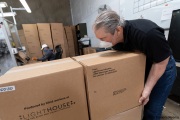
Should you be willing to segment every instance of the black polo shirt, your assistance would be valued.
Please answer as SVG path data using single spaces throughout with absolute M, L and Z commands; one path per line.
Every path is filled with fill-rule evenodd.
M 137 50 L 143 52 L 146 56 L 146 73 L 145 78 L 146 80 L 149 73 L 151 67 L 154 62 L 156 63 L 160 62 L 164 60 L 171 55 L 171 51 L 168 43 L 166 40 L 164 33 L 164 30 L 156 24 L 149 20 L 141 19 L 136 19 L 138 20 L 133 20 L 125 21 L 125 26 L 123 30 L 124 34 L 123 32 L 124 41 L 123 43 L 119 43 L 114 46 L 113 45 L 113 49 L 123 51 L 132 51 Z

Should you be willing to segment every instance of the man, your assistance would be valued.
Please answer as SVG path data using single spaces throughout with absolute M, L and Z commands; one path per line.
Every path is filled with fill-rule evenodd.
M 172 55 L 171 50 L 165 38 L 164 34 L 164 30 L 151 21 L 150 20 L 140 19 L 136 20 L 124 21 L 116 12 L 112 11 L 105 11 L 98 16 L 95 21 L 94 26 L 94 30 L 96 37 L 103 41 L 112 43 L 114 49 L 124 51 L 138 51 L 143 52 L 146 56 L 146 67 L 145 84 L 144 89 L 140 98 L 138 101 L 144 105 L 144 115 L 143 120 L 160 120 L 164 104 L 173 85 L 174 81 L 176 77 L 176 70 L 175 61 Z
M 55 60 L 55 54 L 54 54 L 52 49 L 51 49 L 45 44 L 43 44 L 41 50 L 43 50 L 44 56 L 41 58 L 32 58 L 32 60 L 42 61 L 43 62 L 49 60 L 47 61 Z

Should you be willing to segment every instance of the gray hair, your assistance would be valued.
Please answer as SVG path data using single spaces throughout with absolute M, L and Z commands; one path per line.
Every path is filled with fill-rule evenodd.
M 120 17 L 116 12 L 111 10 L 106 10 L 108 11 L 105 11 L 98 15 L 95 21 L 93 26 L 94 28 L 94 30 L 98 30 L 98 29 L 103 27 L 106 31 L 107 32 L 112 33 L 110 34 L 114 34 L 115 30 L 117 27 L 117 26 L 121 26 L 124 27 L 125 25 L 124 19 L 120 18 Z

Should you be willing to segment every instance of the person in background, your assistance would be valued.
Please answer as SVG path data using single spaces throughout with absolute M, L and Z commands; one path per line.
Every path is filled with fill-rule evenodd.
M 139 102 L 144 105 L 144 113 L 143 120 L 160 120 L 163 108 L 163 104 L 164 105 L 172 87 L 176 76 L 176 67 L 174 58 L 173 58 L 171 50 L 168 43 L 165 38 L 164 31 L 163 29 L 151 21 L 143 19 L 131 20 L 126 20 L 121 19 L 117 13 L 113 11 L 104 11 L 97 17 L 93 26 L 96 37 L 103 41 L 112 43 L 112 47 L 116 50 L 121 51 L 139 51 L 145 54 L 146 58 L 145 85 L 140 98 Z
M 44 56 L 41 58 L 32 58 L 32 60 L 41 61 L 43 62 L 49 60 L 47 61 L 55 60 L 55 55 L 52 49 L 51 49 L 47 46 L 49 45 L 43 44 L 41 50 L 43 50 Z

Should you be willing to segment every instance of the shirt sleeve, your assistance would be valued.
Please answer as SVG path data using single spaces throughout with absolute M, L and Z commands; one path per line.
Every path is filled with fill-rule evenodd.
M 153 63 L 154 62 L 157 63 L 162 61 L 169 57 L 171 54 L 170 47 L 166 39 L 162 30 L 156 29 L 152 29 L 147 35 L 147 46 L 146 53 L 147 57 L 151 59 Z
M 37 59 L 37 61 L 42 61 L 43 62 L 47 60 L 48 60 L 49 56 L 50 58 L 53 53 L 49 51 L 50 52 L 46 52 L 48 53 L 46 54 L 41 58 Z

